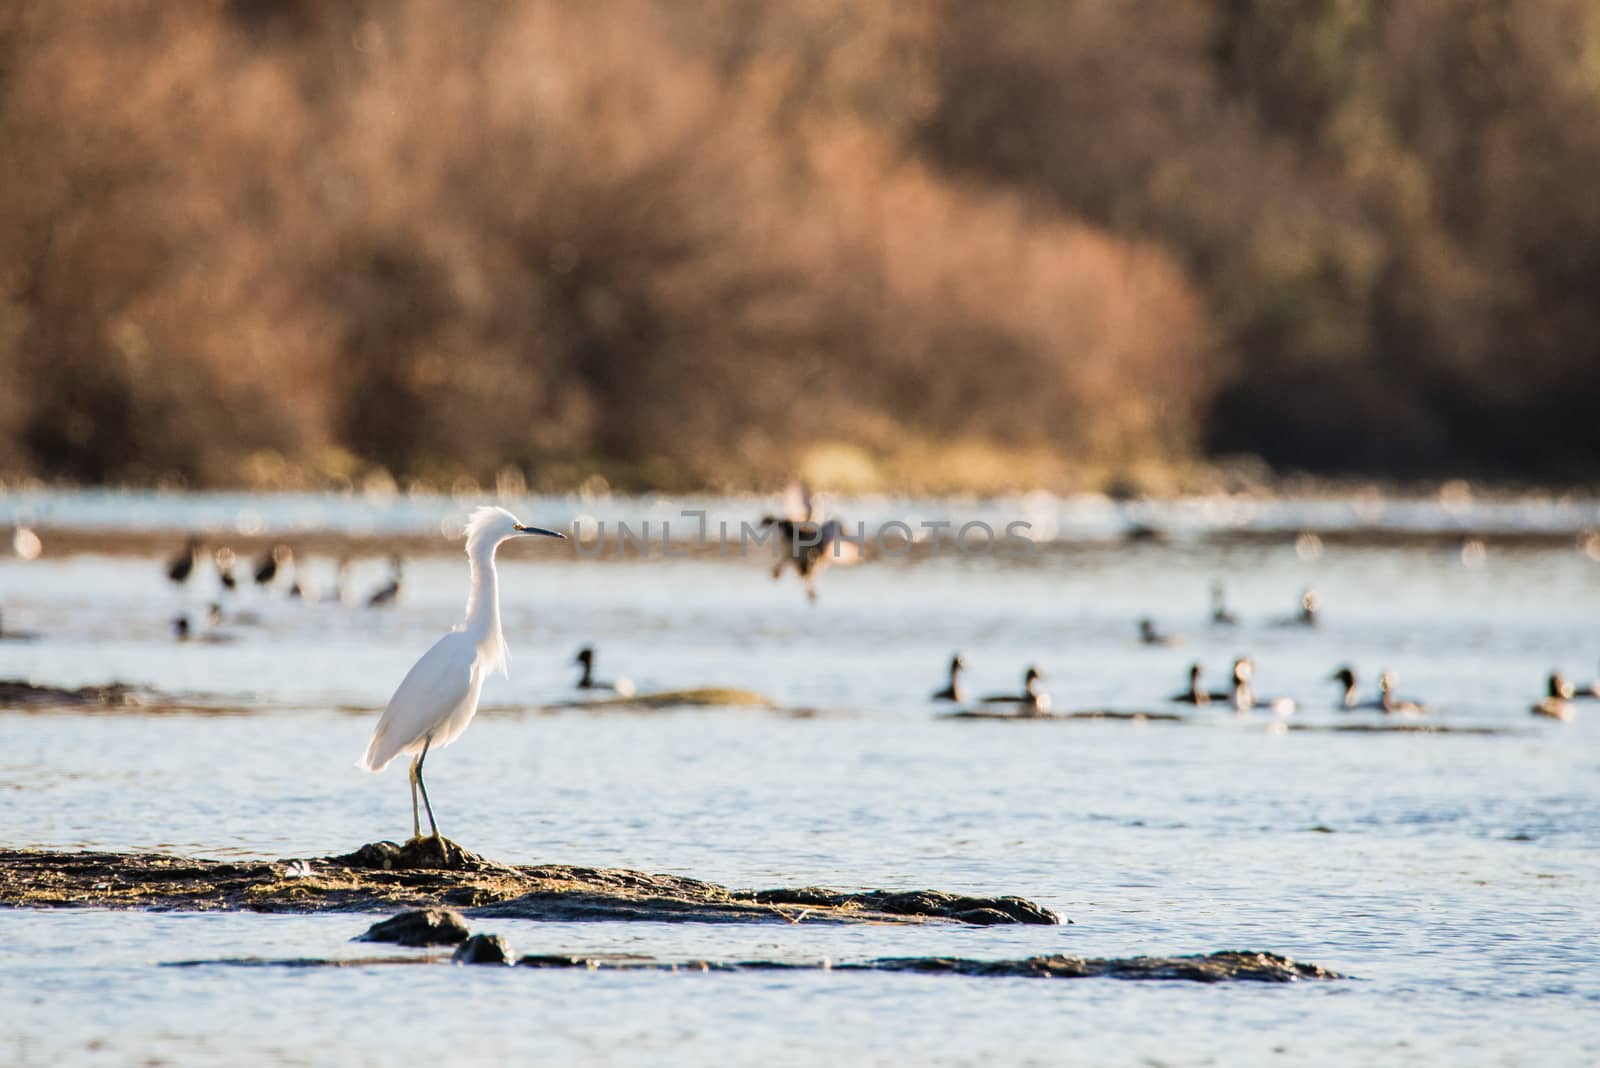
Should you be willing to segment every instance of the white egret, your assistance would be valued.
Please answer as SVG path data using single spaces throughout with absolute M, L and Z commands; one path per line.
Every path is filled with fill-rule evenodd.
M 461 734 L 475 714 L 485 676 L 496 669 L 506 674 L 508 654 L 500 621 L 495 554 L 501 542 L 523 534 L 565 538 L 560 532 L 522 524 L 507 510 L 485 506 L 474 511 L 465 527 L 466 551 L 470 566 L 470 591 L 464 621 L 434 644 L 405 676 L 379 720 L 365 754 L 357 766 L 379 773 L 400 753 L 415 753 L 410 769 L 414 839 L 421 838 L 417 799 L 419 789 L 435 840 L 440 838 L 422 777 L 423 762 L 432 745 L 446 746 Z

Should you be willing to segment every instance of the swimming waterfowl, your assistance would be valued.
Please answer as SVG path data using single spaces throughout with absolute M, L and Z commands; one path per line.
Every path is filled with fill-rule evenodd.
M 785 493 L 785 512 L 783 516 L 765 515 L 759 525 L 761 529 L 775 531 L 781 542 L 773 548 L 779 555 L 772 569 L 772 579 L 778 580 L 786 566 L 792 565 L 804 583 L 808 600 L 816 602 L 815 576 L 828 563 L 847 564 L 860 560 L 860 545 L 843 537 L 843 524 L 836 518 L 821 520 L 822 507 L 803 483 L 791 482 Z
M 1222 583 L 1218 581 L 1211 584 L 1211 624 L 1221 626 L 1235 626 L 1238 622 L 1237 617 L 1227 609 L 1225 602 L 1225 591 Z
M 1140 640 L 1143 644 L 1161 646 L 1173 646 L 1181 643 L 1181 636 L 1162 633 L 1156 627 L 1152 619 L 1145 617 L 1138 621 Z
M 1360 699 L 1357 680 L 1354 670 L 1346 664 L 1334 672 L 1329 677 L 1330 681 L 1336 681 L 1342 684 L 1343 688 L 1340 704 L 1345 710 L 1378 710 L 1382 705 L 1375 699 L 1364 702 Z
M 960 676 L 966 665 L 962 655 L 958 653 L 952 657 L 949 667 L 949 682 L 947 687 L 932 694 L 931 699 L 955 702 L 961 702 L 964 698 Z
M 595 654 L 593 646 L 584 646 L 574 658 L 574 663 L 583 666 L 582 674 L 576 685 L 578 689 L 601 692 L 611 692 L 623 697 L 632 697 L 636 691 L 633 682 L 625 678 L 612 681 L 595 680 L 593 673 Z
M 1421 703 L 1414 700 L 1399 698 L 1394 694 L 1395 677 L 1393 672 L 1386 670 L 1380 674 L 1380 693 L 1379 704 L 1381 711 L 1387 714 L 1415 715 L 1425 712 L 1425 708 Z
M 255 563 L 253 571 L 253 578 L 256 584 L 263 587 L 271 585 L 275 580 L 281 568 L 292 562 L 292 552 L 287 545 L 278 544 L 271 547 L 260 556 Z
M 188 582 L 196 566 L 201 548 L 201 543 L 197 537 L 189 536 L 183 549 L 168 561 L 166 571 L 168 579 L 175 584 L 181 586 Z
M 1285 697 L 1263 698 L 1256 695 L 1252 686 L 1254 663 L 1249 657 L 1242 657 L 1235 660 L 1233 669 L 1234 685 L 1230 699 L 1236 711 L 1243 712 L 1255 709 L 1267 709 L 1280 716 L 1293 714 L 1296 706 L 1293 700 Z
M 234 571 L 236 556 L 230 548 L 223 547 L 216 550 L 214 560 L 220 585 L 224 591 L 231 592 L 237 589 L 237 581 Z
M 1297 615 L 1279 620 L 1274 624 L 1281 627 L 1294 626 L 1316 628 L 1319 624 L 1320 599 L 1315 589 L 1307 587 L 1301 595 L 1300 608 Z
M 40 636 L 37 632 L 12 630 L 5 627 L 3 616 L 0 616 L 0 641 L 25 642 L 37 640 Z
M 401 589 L 403 559 L 397 554 L 390 557 L 391 574 L 389 581 L 372 593 L 367 600 L 367 607 L 372 608 L 382 607 L 391 604 L 396 600 Z M 341 592 L 345 565 L 341 562 L 340 581 Z
M 188 615 L 180 615 L 173 620 L 172 625 L 173 636 L 180 643 L 193 642 L 209 644 L 223 644 L 230 643 L 236 640 L 234 636 L 228 634 L 209 631 L 198 633 L 193 632 Z
M 1576 712 L 1573 702 L 1574 691 L 1570 682 L 1557 672 L 1552 672 L 1547 678 L 1547 694 L 1542 700 L 1531 706 L 1530 713 L 1535 716 L 1565 721 L 1569 721 L 1575 718 Z
M 1046 713 L 1050 710 L 1051 702 L 1049 694 L 1043 691 L 1041 686 L 1044 676 L 1035 666 L 1028 666 L 1024 676 L 1024 685 L 1022 694 L 996 695 L 985 696 L 979 700 L 983 704 L 1014 704 L 1018 706 L 1017 714 L 1025 716 Z
M 1234 696 L 1233 691 L 1223 692 L 1207 692 L 1201 685 L 1202 666 L 1198 663 L 1192 663 L 1188 670 L 1189 684 L 1185 690 L 1173 695 L 1169 700 L 1176 702 L 1194 704 L 1198 706 L 1208 704 L 1214 701 L 1231 701 Z

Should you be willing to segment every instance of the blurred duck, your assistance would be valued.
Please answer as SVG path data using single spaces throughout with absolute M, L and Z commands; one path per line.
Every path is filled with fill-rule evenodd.
M 1413 715 L 1425 712 L 1427 708 L 1419 702 L 1399 697 L 1394 692 L 1396 679 L 1394 673 L 1386 670 L 1380 674 L 1379 695 L 1376 699 L 1360 700 L 1357 678 L 1352 668 L 1344 665 L 1330 676 L 1330 680 L 1339 682 L 1343 687 L 1340 704 L 1347 711 L 1378 711 L 1387 714 Z
M 216 550 L 214 560 L 220 585 L 225 592 L 234 592 L 237 588 L 237 581 L 234 571 L 236 559 L 233 550 L 225 547 Z
M 190 536 L 181 550 L 167 561 L 166 573 L 169 580 L 179 586 L 185 585 L 193 573 L 197 564 L 202 544 L 197 537 Z
M 1246 657 L 1235 659 L 1233 671 L 1234 685 L 1230 700 L 1237 712 L 1244 712 L 1254 709 L 1266 709 L 1279 716 L 1290 716 L 1295 710 L 1295 702 L 1287 697 L 1263 698 L 1256 695 L 1251 684 L 1253 677 L 1254 665 L 1252 660 Z
M 389 581 L 371 594 L 367 600 L 367 607 L 372 608 L 383 607 L 392 604 L 397 598 L 401 590 L 403 560 L 398 554 L 390 557 L 391 575 Z M 345 564 L 342 560 L 339 581 L 339 600 L 343 599 L 342 592 Z
M 1573 703 L 1574 691 L 1571 683 L 1559 673 L 1553 671 L 1547 678 L 1547 694 L 1542 700 L 1530 707 L 1530 713 L 1535 716 L 1566 721 L 1573 720 L 1577 714 Z
M 1224 586 L 1219 580 L 1211 584 L 1211 624 L 1219 626 L 1233 626 L 1238 624 L 1237 618 L 1226 606 Z
M 1296 615 L 1278 620 L 1274 625 L 1282 627 L 1300 626 L 1314 628 L 1319 625 L 1320 597 L 1313 588 L 1308 588 L 1301 594 L 1300 609 Z
M 837 518 L 821 519 L 823 508 L 803 483 L 794 480 L 785 490 L 783 516 L 765 515 L 758 526 L 774 530 L 781 542 L 774 549 L 779 554 L 772 571 L 773 580 L 780 579 L 785 568 L 792 565 L 804 583 L 808 600 L 816 602 L 815 576 L 829 563 L 850 564 L 860 560 L 860 545 L 843 537 L 843 525 Z
M 1156 626 L 1152 619 L 1145 617 L 1137 621 L 1141 644 L 1156 646 L 1173 646 L 1181 644 L 1182 639 L 1180 635 L 1162 633 Z
M 1341 707 L 1347 710 L 1378 710 L 1382 704 L 1376 699 L 1363 702 L 1360 698 L 1357 678 L 1353 669 L 1347 665 L 1341 667 L 1329 676 L 1330 681 L 1339 682 L 1343 688 L 1340 703 Z
M 1199 705 L 1206 705 L 1214 701 L 1223 702 L 1233 701 L 1234 691 L 1222 692 L 1206 692 L 1201 683 L 1202 666 L 1198 663 L 1190 664 L 1188 675 L 1189 683 L 1185 690 L 1173 695 L 1169 700 L 1176 702 Z
M 611 692 L 623 697 L 633 697 L 636 691 L 633 682 L 625 678 L 612 681 L 597 680 L 594 675 L 595 652 L 593 646 L 584 646 L 574 658 L 574 664 L 581 665 L 583 670 L 576 687 L 581 690 Z
M 1014 704 L 1018 706 L 1016 714 L 1024 716 L 1047 713 L 1052 705 L 1049 694 L 1043 691 L 1041 686 L 1044 676 L 1036 667 L 1030 665 L 1025 672 L 1023 692 L 1019 694 L 999 695 L 990 695 L 979 699 L 982 704 Z
M 35 632 L 7 629 L 4 622 L 3 615 L 0 615 L 0 641 L 19 642 L 26 642 L 36 640 L 41 636 Z
M 270 586 L 276 579 L 280 571 L 292 563 L 293 555 L 288 545 L 276 544 L 266 551 L 256 560 L 253 570 L 253 579 L 260 588 Z
M 948 685 L 943 689 L 932 694 L 931 699 L 938 701 L 960 702 L 964 700 L 964 693 L 961 683 L 960 675 L 966 666 L 963 657 L 958 653 L 952 657 L 949 666 L 949 678 Z
M 1393 715 L 1418 715 L 1428 710 L 1418 701 L 1396 697 L 1394 690 L 1396 680 L 1393 672 L 1386 670 L 1380 674 L 1380 692 L 1379 705 L 1382 712 Z
M 188 615 L 180 615 L 173 620 L 172 625 L 173 637 L 180 643 L 192 642 L 210 644 L 220 644 L 229 643 L 235 640 L 233 636 L 209 631 L 201 633 L 193 632 Z M 217 609 L 213 604 L 212 609 Z

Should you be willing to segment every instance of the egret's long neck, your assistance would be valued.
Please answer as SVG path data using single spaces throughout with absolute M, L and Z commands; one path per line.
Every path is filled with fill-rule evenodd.
M 498 648 L 501 643 L 501 624 L 498 600 L 498 584 L 495 560 L 496 542 L 474 544 L 468 551 L 470 569 L 470 592 L 467 604 L 464 630 L 473 637 L 480 646 L 492 645 Z

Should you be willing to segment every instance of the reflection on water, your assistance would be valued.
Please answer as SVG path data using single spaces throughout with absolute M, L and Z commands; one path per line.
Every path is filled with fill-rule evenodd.
M 700 876 L 737 885 L 921 886 L 1028 895 L 1075 921 L 1050 929 L 719 927 L 494 923 L 520 950 L 833 959 L 905 953 L 1003 956 L 1270 949 L 1355 974 L 1360 983 L 1264 990 L 830 974 L 713 976 L 480 973 L 443 968 L 294 973 L 156 969 L 162 959 L 337 954 L 365 918 L 159 915 L 0 913 L 0 999 L 23 1009 L 0 1040 L 0 1059 L 25 1064 L 91 1058 L 97 1041 L 123 1056 L 202 1061 L 241 1047 L 284 1061 L 314 1061 L 350 1037 L 351 1019 L 429 1019 L 426 1028 L 365 1028 L 362 1051 L 452 1061 L 489 1047 L 598 1059 L 624 1048 L 650 1058 L 709 1048 L 723 1062 L 788 1047 L 796 1060 L 1059 1060 L 1068 1047 L 1098 1062 L 1215 1062 L 1395 1060 L 1593 1063 L 1600 914 L 1600 701 L 1563 726 L 1526 714 L 1552 667 L 1586 681 L 1600 669 L 1600 565 L 1572 545 L 1484 545 L 1482 556 L 1448 545 L 1323 542 L 1319 553 L 1296 552 L 1297 515 L 1276 539 L 1082 544 L 1022 562 L 954 557 L 828 572 L 813 609 L 793 582 L 772 583 L 761 560 L 598 563 L 507 555 L 500 576 L 513 674 L 486 687 L 487 714 L 429 763 L 431 792 L 445 833 L 500 859 L 621 865 Z M 382 611 L 241 591 L 226 604 L 230 644 L 173 643 L 172 616 L 203 611 L 213 589 L 173 590 L 158 557 L 51 555 L 0 561 L 0 611 L 41 640 L 0 644 L 0 674 L 70 687 L 119 680 L 240 714 L 0 713 L 0 780 L 9 844 L 264 856 L 326 854 L 410 828 L 405 776 L 355 771 L 374 712 L 417 656 L 462 611 L 466 563 L 451 551 L 409 560 L 399 604 Z M 1353 664 L 1369 694 L 1386 667 L 1445 724 L 1517 728 L 1509 735 L 1385 735 L 1272 730 L 1272 717 L 1200 710 L 1189 723 L 939 721 L 927 701 L 954 650 L 965 653 L 974 692 L 1014 691 L 1026 663 L 1044 667 L 1057 708 L 1163 709 L 1194 659 L 1219 686 L 1234 655 L 1255 657 L 1257 691 L 1298 701 L 1293 723 L 1336 723 L 1334 667 Z M 540 714 L 538 706 L 572 696 L 572 654 L 587 642 L 644 690 L 737 685 L 819 713 L 811 718 L 732 710 Z M 160 529 L 221 526 L 249 508 L 271 529 L 294 529 L 295 499 L 62 497 L 0 501 L 42 525 L 126 514 Z M 400 499 L 387 510 L 327 502 L 348 527 L 435 523 L 455 503 Z M 1321 593 L 1324 624 L 1315 630 L 1273 626 L 1311 585 Z M 1207 626 L 1212 579 L 1223 578 L 1240 627 Z M 389 565 L 378 555 L 351 562 L 351 589 L 380 585 Z M 1141 646 L 1134 625 L 1144 615 L 1184 639 L 1174 648 Z M 1594 524 L 1594 508 L 1555 504 L 1539 523 Z M 574 504 L 548 501 L 528 514 L 558 522 Z M 226 1044 L 201 1023 L 228 1019 Z M 333 555 L 305 565 L 331 576 Z

